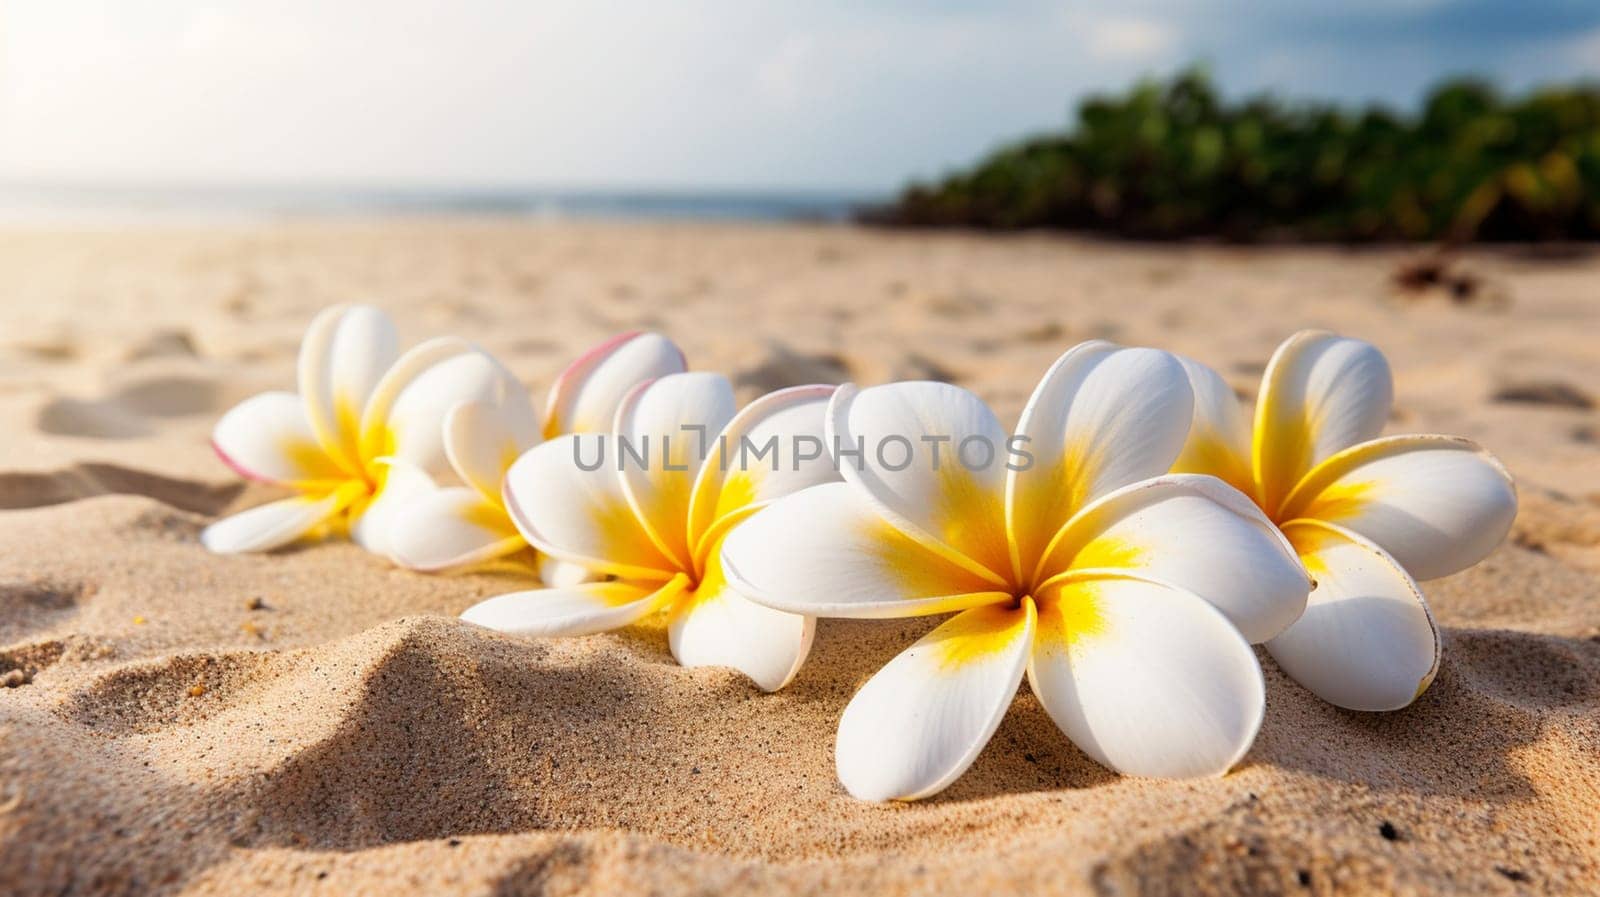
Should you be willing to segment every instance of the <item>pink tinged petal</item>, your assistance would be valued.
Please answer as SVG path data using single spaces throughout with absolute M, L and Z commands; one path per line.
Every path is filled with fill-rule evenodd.
M 382 310 L 372 306 L 335 306 L 321 312 L 311 324 L 301 346 L 298 364 L 299 393 L 306 404 L 308 417 L 326 452 L 353 472 L 360 471 L 359 444 L 361 415 L 369 397 L 398 354 L 398 339 L 394 323 Z
M 1037 624 L 1033 602 L 1025 599 L 1019 608 L 994 606 L 965 611 L 940 625 L 874 675 L 852 699 L 841 718 L 836 745 L 836 765 L 840 781 L 853 796 L 865 800 L 915 800 L 940 792 L 968 769 L 991 738 L 1012 701 L 1024 673 Z
M 666 337 L 652 332 L 635 332 L 620 335 L 599 345 L 582 356 L 562 373 L 551 388 L 545 415 L 544 436 L 550 438 L 565 433 L 609 431 L 624 397 L 638 384 L 688 370 L 682 351 Z
M 1303 612 L 1311 581 L 1285 538 L 1248 497 L 1213 477 L 1190 474 L 1172 474 L 1125 487 L 1093 504 L 1070 523 L 1050 555 L 1047 572 L 1067 571 L 1068 579 L 1085 571 L 1107 571 L 1171 586 L 1201 596 L 1224 613 L 1250 642 L 1262 642 L 1284 630 Z
M 719 545 L 711 554 L 712 561 L 699 586 L 671 609 L 668 630 L 669 645 L 676 660 L 685 667 L 710 666 L 730 667 L 744 673 L 763 690 L 771 693 L 785 686 L 798 672 L 810 649 L 814 631 L 814 619 L 771 609 L 748 600 L 731 587 L 721 573 Z
M 1039 628 L 1029 666 L 1029 682 L 1042 705 L 1070 740 L 1099 763 L 1128 775 L 1183 778 L 1221 775 L 1238 762 L 1253 742 L 1264 714 L 1264 685 L 1259 665 L 1249 645 L 1220 612 L 1198 596 L 1160 585 L 1134 580 L 1108 578 L 1071 583 L 1040 601 Z
M 1284 519 L 1308 518 L 1335 523 L 1382 546 L 1414 579 L 1427 580 L 1456 573 L 1482 560 L 1505 539 L 1517 512 L 1517 496 L 1512 478 L 1498 460 L 1469 440 L 1449 436 L 1409 435 L 1374 440 L 1345 450 L 1320 464 L 1298 485 L 1284 506 Z
M 710 550 L 707 534 L 715 538 L 718 522 L 732 520 L 780 497 L 817 484 L 839 480 L 824 440 L 826 409 L 836 386 L 814 385 L 779 390 L 756 399 L 737 414 L 716 439 L 696 481 L 691 502 L 689 543 L 700 557 Z
M 615 437 L 609 434 L 564 435 L 534 448 L 519 458 L 506 473 L 503 497 L 513 520 L 526 539 L 540 551 L 596 571 L 629 578 L 666 580 L 681 569 L 675 561 L 665 556 L 645 532 L 623 490 L 617 462 Z
M 1431 683 L 1439 665 L 1440 643 L 1436 626 L 1417 585 L 1396 562 L 1379 547 L 1356 534 L 1328 524 L 1300 520 L 1284 527 L 1317 583 L 1303 616 L 1265 647 L 1285 672 L 1327 702 L 1352 710 L 1383 711 L 1399 709 L 1412 703 Z
M 934 614 L 1011 600 L 1010 593 L 996 591 L 990 582 L 940 556 L 880 518 L 875 507 L 853 487 L 843 482 L 816 486 L 775 501 L 731 529 L 721 551 L 723 573 L 739 592 L 774 609 L 815 616 L 886 618 Z
M 594 634 L 627 626 L 660 609 L 683 594 L 687 580 L 680 576 L 663 585 L 641 585 L 619 581 L 582 584 L 568 587 L 537 589 L 496 596 L 468 608 L 460 617 L 466 622 L 507 633 L 537 637 L 568 637 Z
M 1192 391 L 1182 365 L 1169 353 L 1145 348 L 1123 348 L 1097 340 L 1077 346 L 1062 356 L 1042 378 L 1020 418 L 1018 435 L 1026 438 L 1032 461 L 1027 470 L 1011 470 L 1006 473 L 1007 523 L 1015 545 L 1016 568 L 1023 578 L 1036 569 L 1048 541 L 1070 517 L 1093 500 L 1113 490 L 1168 471 L 1181 450 L 1193 413 Z
M 355 494 L 351 489 L 342 489 L 320 497 L 303 496 L 268 503 L 225 518 L 205 528 L 200 535 L 201 542 L 210 551 L 221 554 L 264 552 L 287 545 L 306 535 L 337 514 L 350 503 Z
M 396 459 L 388 459 L 379 463 L 381 481 L 375 493 L 363 502 L 354 506 L 350 510 L 352 540 L 370 552 L 392 559 L 391 533 L 398 521 L 406 515 L 414 502 L 435 491 L 437 487 L 425 471 L 407 462 Z
M 247 399 L 224 414 L 213 429 L 212 446 L 227 465 L 246 478 L 266 482 L 291 485 L 331 484 L 346 478 L 346 474 L 335 461 L 326 454 L 308 420 L 305 405 L 297 395 L 285 392 L 267 392 Z
M 695 481 L 719 433 L 734 416 L 736 405 L 732 385 L 720 374 L 696 372 L 670 375 L 637 387 L 623 402 L 618 411 L 615 428 L 623 487 L 630 503 L 654 543 L 685 570 L 693 564 L 688 534 L 689 508 Z
M 1301 331 L 1282 344 L 1271 359 L 1264 374 L 1254 418 L 1253 470 L 1260 502 L 1269 515 L 1281 520 L 1278 509 L 1290 490 L 1314 466 L 1338 452 L 1378 436 L 1387 418 L 1393 397 L 1392 375 L 1384 355 L 1371 344 L 1321 331 Z
M 595 580 L 600 578 L 584 566 L 560 559 L 540 552 L 535 558 L 540 582 L 547 587 L 565 587 Z
M 527 544 L 498 502 L 488 502 L 477 492 L 464 487 L 453 487 L 429 492 L 413 499 L 395 514 L 388 536 L 388 551 L 399 564 L 416 570 L 431 571 L 484 562 L 521 549 Z
M 1251 420 L 1235 393 L 1214 369 L 1179 355 L 1194 394 L 1194 412 L 1190 429 L 1182 451 L 1172 467 L 1173 472 L 1213 475 L 1248 495 L 1254 496 L 1255 490 L 1251 462 Z
M 1011 566 L 1003 509 L 1007 435 L 989 407 L 972 392 L 943 382 L 902 382 L 859 390 L 848 384 L 837 389 L 829 408 L 827 439 L 844 479 L 875 505 L 884 519 L 943 557 L 1000 586 L 1007 582 Z
M 472 401 L 457 405 L 446 415 L 443 433 L 444 449 L 457 476 L 466 484 L 479 492 L 486 500 L 498 504 L 505 472 L 521 453 L 534 443 L 522 444 L 514 434 L 501 411 L 486 402 Z

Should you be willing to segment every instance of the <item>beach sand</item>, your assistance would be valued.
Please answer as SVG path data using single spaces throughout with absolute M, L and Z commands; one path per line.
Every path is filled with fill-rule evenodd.
M 610 894 L 614 893 L 1595 894 L 1600 883 L 1600 332 L 1600 257 L 1472 251 L 1455 262 L 1477 285 L 1400 290 L 1391 279 L 1418 251 L 1134 246 L 1035 236 L 917 235 L 827 228 L 434 221 L 0 232 L 0 677 L 0 870 L 5 894 Z M 514 569 L 435 577 L 400 571 L 348 544 L 316 544 L 265 556 L 213 557 L 196 540 L 206 522 L 274 495 L 239 481 L 208 449 L 209 427 L 230 404 L 265 388 L 291 388 L 297 340 L 317 309 L 336 301 L 375 301 L 395 315 L 408 342 L 446 332 L 479 340 L 540 391 L 577 352 L 622 329 L 659 328 L 684 345 L 693 367 L 728 372 L 744 397 L 800 382 L 945 378 L 980 392 L 1009 423 L 1050 361 L 1092 336 L 1177 350 L 1212 364 L 1248 395 L 1273 347 L 1295 329 L 1320 325 L 1376 342 L 1397 372 L 1393 432 L 1449 432 L 1481 440 L 1517 475 L 1522 509 L 1510 540 L 1475 569 L 1424 586 L 1445 638 L 1438 681 L 1413 707 L 1391 714 L 1347 713 L 1317 701 L 1262 656 L 1269 697 L 1264 729 L 1243 762 L 1223 779 L 1175 782 L 1117 777 L 1086 759 L 1049 721 L 1026 686 L 974 768 L 938 797 L 912 805 L 868 805 L 849 798 L 833 774 L 834 727 L 854 689 L 934 621 L 821 622 L 811 660 L 787 690 L 765 696 L 731 670 L 677 668 L 659 626 L 573 640 L 532 642 L 477 629 L 454 618 L 481 597 L 526 586 Z

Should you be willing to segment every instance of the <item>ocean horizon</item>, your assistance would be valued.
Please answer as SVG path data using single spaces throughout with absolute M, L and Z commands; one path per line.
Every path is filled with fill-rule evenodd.
M 856 209 L 884 198 L 882 194 L 830 191 L 692 189 L 482 188 L 407 188 L 303 186 L 202 186 L 38 184 L 0 184 L 0 223 L 113 223 L 289 217 L 433 216 L 480 216 L 538 219 L 707 220 L 759 222 L 841 222 L 849 220 Z

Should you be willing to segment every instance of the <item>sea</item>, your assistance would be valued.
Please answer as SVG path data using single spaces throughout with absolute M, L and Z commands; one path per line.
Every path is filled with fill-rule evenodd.
M 0 183 L 0 223 L 110 223 L 296 217 L 441 216 L 487 216 L 536 219 L 611 219 L 770 222 L 845 222 L 861 207 L 884 200 L 883 196 L 846 192 L 631 189 L 405 189 L 287 186 L 266 187 L 124 186 L 58 184 Z

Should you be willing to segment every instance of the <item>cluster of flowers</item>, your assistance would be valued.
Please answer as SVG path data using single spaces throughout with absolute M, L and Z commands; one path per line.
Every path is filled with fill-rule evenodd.
M 1224 774 L 1249 748 L 1263 719 L 1265 688 L 1253 644 L 1262 644 L 1286 674 L 1334 705 L 1367 712 L 1400 709 L 1419 697 L 1437 673 L 1441 640 L 1417 583 L 1472 566 L 1503 540 L 1517 509 L 1513 482 L 1497 460 L 1466 439 L 1428 435 L 1379 436 L 1393 401 L 1389 365 L 1371 344 L 1322 332 L 1299 332 L 1278 348 L 1264 374 L 1252 421 L 1217 372 L 1169 352 L 1089 341 L 1068 351 L 1044 374 L 1011 435 L 973 392 L 941 382 L 799 387 L 771 392 L 739 410 L 727 378 L 688 370 L 682 351 L 658 333 L 621 335 L 583 355 L 555 380 L 540 421 L 524 386 L 480 347 L 447 337 L 398 354 L 394 324 L 373 307 L 339 307 L 316 317 L 300 350 L 299 393 L 259 394 L 226 413 L 214 430 L 217 453 L 244 476 L 286 485 L 299 493 L 212 524 L 202 539 L 215 552 L 263 551 L 336 529 L 396 563 L 423 571 L 459 567 L 535 549 L 542 587 L 494 597 L 466 610 L 462 619 L 499 631 L 544 637 L 596 634 L 664 612 L 671 652 L 683 666 L 733 666 L 769 692 L 787 685 L 807 658 L 817 617 L 877 618 L 953 614 L 867 681 L 844 710 L 836 741 L 837 772 L 848 792 L 868 800 L 923 798 L 945 788 L 968 768 L 997 728 L 1024 676 L 1053 721 L 1088 756 L 1123 774 L 1181 777 Z M 826 445 L 931 444 L 930 463 L 885 464 L 881 453 L 814 451 L 778 463 L 728 464 L 732 447 L 767 444 L 775 437 Z M 990 446 L 1025 446 L 1029 464 L 971 464 L 958 452 L 977 437 Z M 616 453 L 657 437 L 662 463 L 617 463 Z

